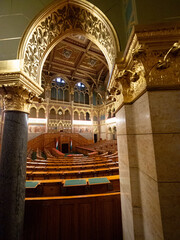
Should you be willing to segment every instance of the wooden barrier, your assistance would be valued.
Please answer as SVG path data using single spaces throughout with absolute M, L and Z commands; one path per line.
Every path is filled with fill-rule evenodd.
M 122 231 L 120 199 L 120 193 L 111 193 L 109 194 L 101 194 L 80 196 L 41 198 L 26 198 L 25 205 L 24 237 L 23 240 L 93 240 L 122 240 Z
M 52 153 L 55 157 L 60 158 L 64 156 L 66 154 L 64 154 L 55 148 L 52 148 Z
M 94 149 L 93 149 L 86 147 L 80 146 L 76 146 L 76 150 L 77 152 L 82 154 L 87 155 L 90 153 L 94 152 Z
M 70 190 L 66 191 L 64 188 L 65 179 L 47 179 L 45 180 L 41 180 L 35 181 L 31 180 L 26 182 L 26 197 L 47 197 L 54 196 L 73 195 L 74 191 L 75 190 Z M 120 189 L 119 179 L 119 175 L 113 175 L 111 176 L 107 176 L 107 178 L 110 182 L 111 183 L 105 186 L 103 185 L 105 184 L 98 183 L 94 185 L 88 183 L 94 180 L 94 178 L 87 178 L 85 179 L 87 183 L 87 187 L 85 187 L 81 193 L 82 194 L 90 194 L 101 193 L 114 192 L 118 192 Z M 74 194 L 77 195 L 78 191 Z M 95 180 L 97 179 L 96 177 Z

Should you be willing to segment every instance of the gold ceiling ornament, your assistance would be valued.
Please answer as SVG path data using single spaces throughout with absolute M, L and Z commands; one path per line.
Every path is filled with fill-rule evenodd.
M 18 55 L 19 58 L 24 60 L 23 70 L 27 75 L 39 84 L 40 84 L 41 74 L 42 67 L 47 55 L 57 43 L 69 34 L 76 33 L 84 35 L 97 45 L 101 50 L 104 54 L 107 60 L 109 67 L 110 73 L 113 66 L 119 50 L 119 42 L 117 36 L 113 27 L 109 21 L 103 13 L 93 5 L 87 1 L 79 0 L 66 0 L 64 1 L 57 1 L 52 4 L 43 12 L 39 15 L 29 27 L 26 32 L 21 42 Z
M 32 102 L 35 101 L 42 102 L 42 99 L 38 97 L 31 92 L 27 90 L 25 86 L 19 83 L 11 83 L 7 84 L 1 85 L 0 89 L 0 93 L 3 97 L 4 111 L 18 111 L 22 112 L 29 113 Z

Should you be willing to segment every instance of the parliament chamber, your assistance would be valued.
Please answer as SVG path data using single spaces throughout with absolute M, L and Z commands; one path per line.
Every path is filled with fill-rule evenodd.
M 0 0 L 0 9 L 0 152 L 0 240 L 180 240 L 180 166 L 179 162 L 180 156 L 180 0 L 153 0 L 149 1 L 135 0 Z
M 66 133 L 50 133 L 38 137 L 28 142 L 27 164 L 26 171 L 25 213 L 24 226 L 24 239 L 30 240 L 41 239 L 112 239 L 122 239 L 122 228 L 120 198 L 119 169 L 118 163 L 117 146 L 115 140 L 101 141 L 101 147 L 98 153 L 96 150 L 100 143 L 83 146 L 83 150 L 86 149 L 86 155 L 78 152 L 81 146 L 74 146 L 75 138 L 77 143 L 79 138 L 82 142 L 83 137 L 77 134 L 68 134 L 72 142 L 73 149 L 76 153 L 73 152 L 64 154 L 58 150 L 57 139 L 63 140 L 67 142 L 68 138 Z M 109 144 L 111 147 L 107 152 L 100 154 L 102 148 L 106 149 Z M 112 147 L 117 150 L 112 153 Z M 54 145 L 57 148 L 50 148 Z

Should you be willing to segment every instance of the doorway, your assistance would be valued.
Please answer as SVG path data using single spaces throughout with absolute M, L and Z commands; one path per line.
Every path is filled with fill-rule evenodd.
M 97 134 L 94 134 L 94 143 L 98 142 L 97 141 Z
M 68 144 L 66 143 L 64 144 L 62 144 L 62 153 L 68 153 Z

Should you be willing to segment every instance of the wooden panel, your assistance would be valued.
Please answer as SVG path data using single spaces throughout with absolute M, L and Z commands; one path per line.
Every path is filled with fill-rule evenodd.
M 113 193 L 111 194 L 102 194 L 81 196 L 48 198 L 32 198 L 26 199 L 25 206 L 24 240 L 93 240 L 91 239 L 98 240 L 121 240 L 122 238 L 120 204 L 120 193 Z
M 94 217 L 95 217 L 94 213 L 94 209 L 92 201 L 91 203 L 85 203 L 79 204 L 78 208 L 79 216 L 79 224 L 78 226 L 79 240 L 89 239 L 93 239 L 93 234 L 92 230 L 94 229 L 93 222 Z
M 59 214 L 60 220 L 59 225 L 60 231 L 59 238 L 65 240 L 72 239 L 72 236 L 75 236 L 75 207 L 73 203 L 69 204 L 67 203 L 63 203 L 65 204 L 60 204 L 60 209 Z

